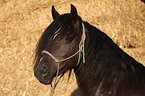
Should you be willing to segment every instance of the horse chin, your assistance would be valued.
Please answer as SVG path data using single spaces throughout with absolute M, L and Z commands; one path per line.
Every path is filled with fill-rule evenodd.
M 52 83 L 53 78 L 50 79 L 46 81 L 38 81 L 41 83 L 45 85 L 48 85 Z

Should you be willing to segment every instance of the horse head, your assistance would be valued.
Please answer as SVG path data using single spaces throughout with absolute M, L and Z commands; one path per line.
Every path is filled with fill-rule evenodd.
M 46 29 L 42 35 L 38 43 L 36 48 L 35 59 L 34 74 L 35 76 L 41 83 L 46 84 L 51 84 L 52 81 L 54 77 L 64 74 L 66 71 L 76 67 L 80 62 L 81 58 L 83 57 L 85 63 L 84 45 L 85 39 L 85 30 L 84 25 L 81 18 L 78 15 L 76 8 L 72 5 L 71 6 L 71 12 L 67 14 L 60 15 L 55 9 L 53 5 L 52 8 L 52 16 L 54 20 Z

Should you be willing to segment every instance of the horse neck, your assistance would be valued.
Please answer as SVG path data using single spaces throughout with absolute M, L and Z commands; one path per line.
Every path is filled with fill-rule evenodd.
M 90 81 L 93 81 L 92 78 L 88 78 L 91 76 L 87 76 L 89 75 L 85 72 L 86 70 L 87 69 L 83 67 L 85 66 L 81 63 L 82 64 L 79 64 L 78 68 L 74 69 L 75 74 L 79 88 L 80 88 L 82 95 L 83 96 L 92 96 L 94 95 L 90 95 L 96 91 L 97 90 L 93 90 L 96 89 L 96 86 L 94 86 L 95 84 L 94 85 L 93 82 Z M 97 82 L 94 82 L 95 83 Z
M 109 92 L 113 93 L 117 87 L 119 82 L 123 81 L 123 79 L 132 75 L 134 69 L 132 65 L 130 64 L 132 61 L 135 62 L 134 60 L 131 60 L 130 56 L 129 56 L 125 53 L 115 44 L 113 42 L 108 36 L 99 30 L 93 27 L 92 26 L 89 30 L 91 29 L 91 33 L 87 32 L 86 45 L 85 49 L 86 59 L 86 64 L 80 63 L 78 67 L 74 69 L 78 85 L 84 96 L 99 96 L 103 91 L 105 95 L 106 94 L 110 94 Z M 129 64 L 131 65 L 126 65 Z M 127 73 L 127 77 L 126 75 Z

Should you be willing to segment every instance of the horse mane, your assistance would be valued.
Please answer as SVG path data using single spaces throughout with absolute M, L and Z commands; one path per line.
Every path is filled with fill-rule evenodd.
M 108 37 L 105 33 L 93 26 L 86 22 L 84 22 L 85 26 L 85 27 L 87 30 L 87 36 L 88 34 L 86 41 L 86 47 L 85 51 L 86 55 L 86 67 L 83 67 L 82 69 L 84 73 L 81 73 L 82 75 L 87 73 L 85 80 L 87 77 L 88 81 L 91 77 L 92 78 L 90 82 L 92 82 L 92 84 L 94 84 L 98 85 L 99 88 L 99 84 L 102 84 L 105 92 L 105 88 L 109 87 L 109 86 L 111 82 L 114 86 L 118 86 L 118 81 L 119 83 L 121 79 L 126 78 L 127 81 L 125 82 L 129 82 L 132 78 L 133 72 L 138 72 L 136 73 L 144 72 L 145 74 L 145 68 L 131 57 L 128 55 L 122 50 L 113 42 L 111 38 Z M 75 71 L 77 69 L 76 67 Z M 112 87 L 111 85 L 110 87 Z

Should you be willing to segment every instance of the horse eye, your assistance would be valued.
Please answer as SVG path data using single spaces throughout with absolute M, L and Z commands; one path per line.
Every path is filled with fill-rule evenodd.
M 70 42 L 74 39 L 74 35 L 75 34 L 71 33 L 67 35 L 66 40 L 70 41 Z

